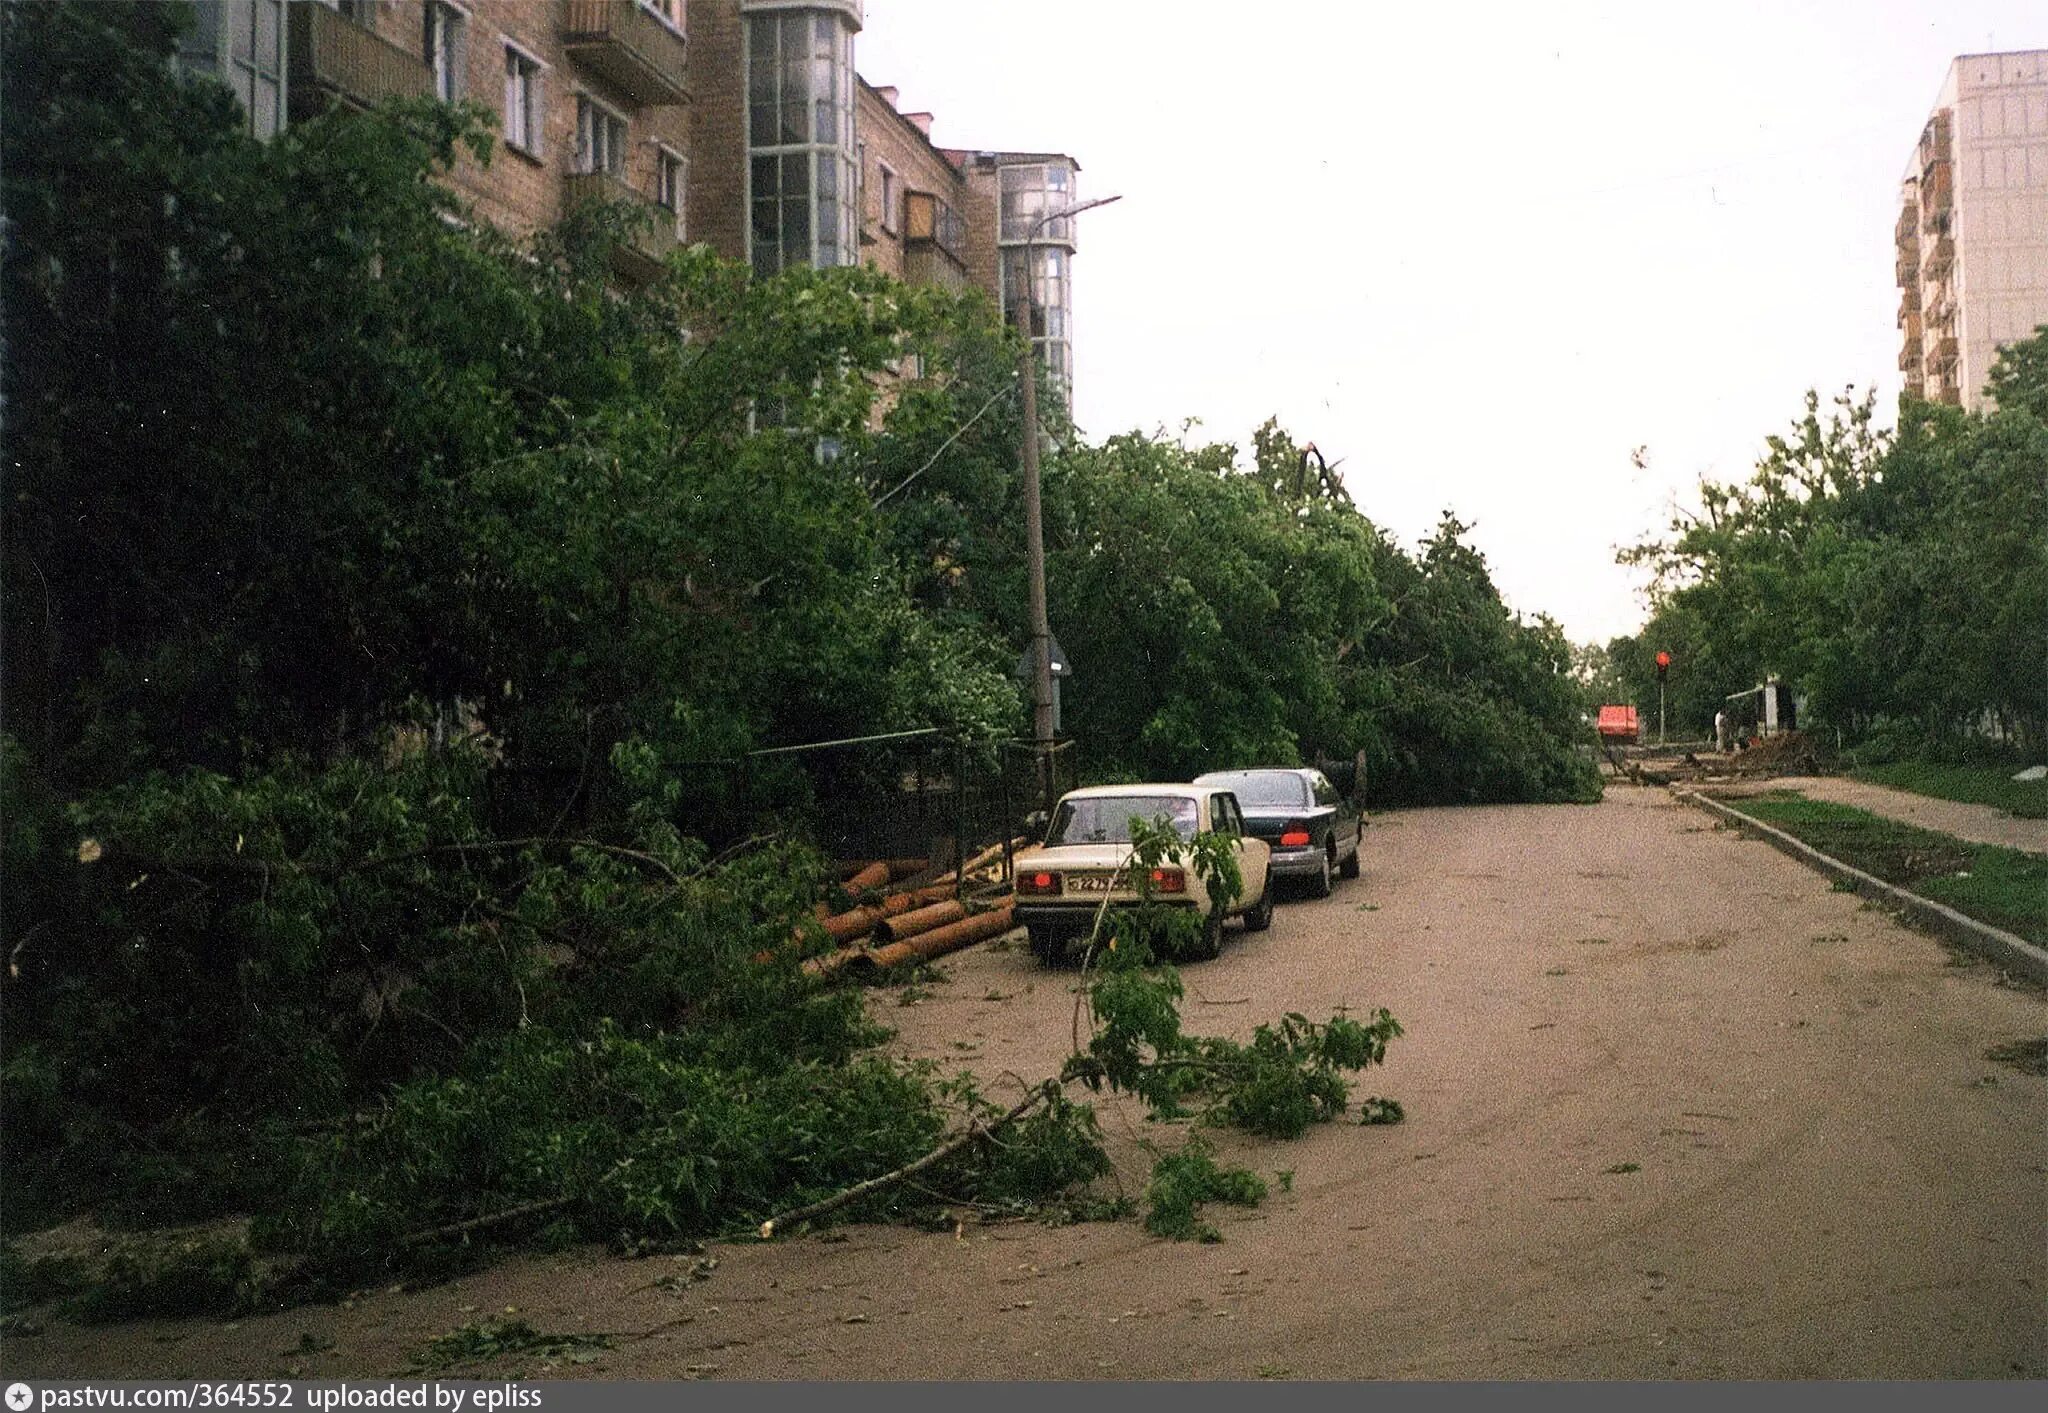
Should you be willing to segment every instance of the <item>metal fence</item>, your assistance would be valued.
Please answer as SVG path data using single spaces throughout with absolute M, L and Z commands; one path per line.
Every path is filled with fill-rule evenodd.
M 1057 742 L 1042 767 L 1033 743 L 1022 741 L 971 742 L 924 730 L 759 750 L 737 758 L 689 764 L 679 826 L 719 848 L 753 835 L 784 832 L 807 838 L 832 857 L 844 860 L 925 858 L 937 869 L 1032 832 L 1032 817 L 1078 783 L 1080 757 L 1073 741 Z

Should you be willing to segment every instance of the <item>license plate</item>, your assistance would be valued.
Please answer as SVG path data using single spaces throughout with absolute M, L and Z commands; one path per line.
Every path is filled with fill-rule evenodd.
M 1066 891 L 1072 893 L 1107 893 L 1112 891 L 1115 875 L 1097 872 L 1096 874 L 1069 874 L 1066 879 Z

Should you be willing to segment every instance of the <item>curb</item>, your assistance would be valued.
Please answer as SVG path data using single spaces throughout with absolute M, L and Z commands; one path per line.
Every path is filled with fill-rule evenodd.
M 1894 907 L 1919 926 L 1955 944 L 1986 957 L 2011 972 L 2048 986 L 2048 951 L 2007 931 L 1975 920 L 1951 908 L 1894 885 L 1821 852 L 1793 836 L 1714 799 L 1690 790 L 1673 788 L 1673 797 L 1755 832 L 1774 847 L 1826 875 L 1848 883 L 1859 895 Z

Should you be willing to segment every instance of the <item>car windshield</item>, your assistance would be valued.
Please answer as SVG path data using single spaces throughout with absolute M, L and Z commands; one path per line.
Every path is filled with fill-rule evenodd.
M 1182 840 L 1191 839 L 1198 828 L 1198 810 L 1194 799 L 1142 795 L 1138 796 L 1096 796 L 1061 800 L 1047 837 L 1047 845 L 1130 842 L 1130 820 L 1135 816 L 1170 824 Z
M 1197 783 L 1207 786 L 1232 790 L 1243 808 L 1274 807 L 1302 807 L 1312 802 L 1309 787 L 1304 779 L 1293 772 L 1276 770 L 1217 773 L 1202 776 Z

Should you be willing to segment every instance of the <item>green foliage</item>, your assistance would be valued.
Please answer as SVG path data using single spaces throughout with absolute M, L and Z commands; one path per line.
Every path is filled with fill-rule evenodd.
M 1373 1095 L 1359 1102 L 1360 1124 L 1368 1126 L 1386 1125 L 1402 1122 L 1405 1117 L 1405 1110 L 1397 1100 Z
M 1991 766 L 1942 765 L 1925 762 L 1905 762 L 1896 764 L 1861 767 L 1852 772 L 1858 779 L 1935 798 L 1990 806 L 2020 818 L 2037 819 L 2048 818 L 2048 780 L 2016 781 L 2011 764 Z
M 587 1333 L 550 1333 L 537 1330 L 527 1320 L 493 1318 L 469 1323 L 427 1342 L 415 1357 L 415 1367 L 424 1370 L 436 1370 L 479 1363 L 508 1355 L 530 1354 L 545 1360 L 558 1360 L 582 1351 L 610 1349 L 614 1343 L 611 1335 Z
M 1270 1137 L 1293 1138 L 1344 1111 L 1349 1090 L 1343 1075 L 1383 1062 L 1387 1043 L 1402 1033 L 1398 1022 L 1382 1008 L 1366 1023 L 1340 1015 L 1320 1025 L 1292 1012 L 1276 1024 L 1257 1027 L 1249 1044 L 1185 1034 L 1178 1007 L 1184 991 L 1177 970 L 1158 962 L 1160 937 L 1177 944 L 1193 919 L 1189 911 L 1148 903 L 1115 913 L 1112 943 L 1089 954 L 1095 970 L 1086 987 L 1086 1001 L 1095 1021 L 1086 1047 L 1069 1058 L 1062 1078 L 1140 1096 L 1161 1119 L 1188 1116 Z M 1185 858 L 1217 896 L 1228 899 L 1239 885 L 1231 839 L 1206 832 L 1183 844 L 1169 827 L 1133 819 L 1130 870 L 1142 881 L 1167 858 Z
M 1200 1209 L 1206 1202 L 1219 1201 L 1241 1206 L 1255 1206 L 1267 1196 L 1267 1184 L 1252 1171 L 1239 1167 L 1219 1167 L 1210 1148 L 1198 1138 L 1191 1138 L 1181 1150 L 1158 1158 L 1145 1191 L 1145 1229 L 1152 1234 L 1178 1240 L 1221 1241 L 1221 1234 L 1213 1225 L 1200 1219 Z
M 1771 438 L 1754 474 L 1743 485 L 1701 484 L 1701 514 L 1675 519 L 1668 538 L 1636 546 L 1621 557 L 1655 571 L 1654 617 L 1640 635 L 1607 645 L 1639 706 L 1656 702 L 1652 657 L 1659 649 L 1671 652 L 1670 710 L 1673 727 L 1687 735 L 1706 732 L 1724 697 L 1777 673 L 1808 699 L 1801 726 L 1830 728 L 1874 758 L 1951 756 L 1989 720 L 2028 750 L 2048 740 L 2048 676 L 2028 670 L 2048 637 L 2048 387 L 2041 334 L 2004 351 L 1999 410 L 1982 416 L 1908 400 L 1892 434 L 1875 428 L 1873 400 L 1843 394 L 1825 417 L 1815 394 L 1789 435 Z
M 1795 797 L 1755 798 L 1738 802 L 1742 812 L 1781 828 L 1835 858 L 2039 944 L 2048 945 L 2048 858 L 1973 842 L 1899 823 L 1856 808 Z
M 1462 542 L 1466 528 L 1449 516 L 1418 559 L 1404 552 L 1338 494 L 1293 492 L 1297 462 L 1286 434 L 1271 422 L 1256 433 L 1254 470 L 1242 473 L 1231 445 L 1188 447 L 1133 434 L 1067 450 L 1048 463 L 1045 486 L 1050 611 L 1077 670 L 1064 692 L 1072 724 L 1104 778 L 1184 779 L 1203 770 L 1367 755 L 1374 799 L 1388 803 L 1598 798 L 1597 773 L 1578 755 L 1580 698 L 1568 678 L 1569 645 L 1547 619 L 1525 625 L 1506 611 L 1478 553 Z M 986 561 L 967 563 L 967 594 L 998 622 L 1022 599 L 1014 563 L 991 550 Z

